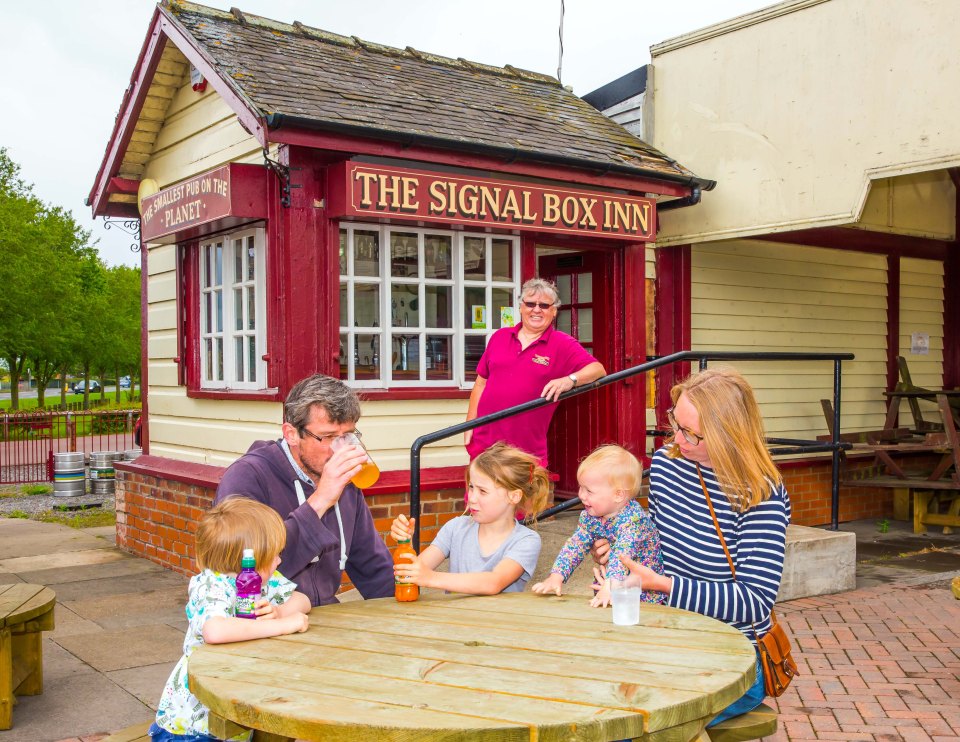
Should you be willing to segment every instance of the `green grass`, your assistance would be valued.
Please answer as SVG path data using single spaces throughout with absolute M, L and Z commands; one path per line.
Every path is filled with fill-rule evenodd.
M 86 528 L 115 525 L 116 519 L 115 512 L 111 510 L 104 510 L 100 508 L 92 508 L 78 511 L 48 511 L 38 514 L 34 519 L 42 522 L 57 523 L 66 525 L 72 528 Z M 29 517 L 25 515 L 17 517 Z
M 53 490 L 53 486 L 42 484 L 28 484 L 22 486 L 20 489 L 24 495 L 43 495 L 50 494 Z
M 9 518 L 18 519 L 29 519 L 30 515 L 26 512 L 21 510 L 13 510 L 5 514 L 5 517 Z
M 130 390 L 122 390 L 120 408 L 140 408 L 140 403 L 139 389 L 133 400 Z M 37 397 L 20 397 L 19 406 L 20 411 L 36 409 L 38 401 Z M 114 409 L 118 408 L 115 398 L 115 392 L 110 392 L 105 395 L 106 404 L 95 409 Z M 60 395 L 58 390 L 48 390 L 45 400 L 46 405 L 60 404 Z M 66 397 L 66 403 L 83 403 L 83 395 L 68 393 Z M 0 410 L 10 410 L 11 399 L 2 399 L 0 403 Z M 100 399 L 99 391 L 90 395 L 90 402 Z

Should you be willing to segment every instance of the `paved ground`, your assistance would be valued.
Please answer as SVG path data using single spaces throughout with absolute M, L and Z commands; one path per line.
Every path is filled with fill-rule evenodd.
M 960 740 L 960 602 L 952 597 L 947 580 L 960 572 L 960 535 L 929 534 L 915 537 L 903 524 L 893 524 L 890 533 L 881 533 L 874 521 L 844 525 L 858 534 L 858 586 L 853 592 L 781 603 L 777 609 L 791 631 L 802 675 L 776 703 L 781 711 L 781 731 L 769 740 Z M 0 732 L 0 742 L 96 741 L 110 732 L 151 719 L 163 684 L 180 654 L 185 622 L 183 611 L 187 578 L 115 549 L 111 527 L 78 531 L 58 525 L 0 518 L 0 583 L 20 581 L 47 584 L 57 592 L 56 629 L 44 637 L 44 694 L 18 699 L 12 730 Z M 553 555 L 573 522 L 543 523 L 545 553 Z M 586 571 L 582 570 L 581 584 L 588 584 Z

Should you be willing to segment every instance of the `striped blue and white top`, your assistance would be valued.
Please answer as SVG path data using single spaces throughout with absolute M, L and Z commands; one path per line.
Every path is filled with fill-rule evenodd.
M 718 484 L 712 469 L 701 465 L 702 474 L 737 574 L 735 583 L 716 532 L 699 480 L 695 463 L 682 458 L 672 459 L 661 449 L 654 454 L 650 476 L 649 512 L 659 532 L 665 573 L 673 578 L 673 588 L 668 601 L 669 605 L 721 620 L 740 630 L 754 644 L 752 624 L 760 637 L 770 628 L 770 615 L 780 584 L 784 561 L 786 528 L 792 515 L 789 498 L 783 485 L 778 486 L 768 500 L 742 513 L 735 512 Z

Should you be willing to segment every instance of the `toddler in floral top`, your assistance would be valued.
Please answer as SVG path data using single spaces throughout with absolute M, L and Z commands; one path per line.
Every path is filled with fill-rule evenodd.
M 285 528 L 279 515 L 272 508 L 248 498 L 232 496 L 203 515 L 196 533 L 196 561 L 202 571 L 190 580 L 186 610 L 188 625 L 183 647 L 183 656 L 172 671 L 161 696 L 155 721 L 150 728 L 151 742 L 205 742 L 218 739 L 209 734 L 208 711 L 190 691 L 188 685 L 188 662 L 193 650 L 205 643 L 216 644 L 270 637 L 306 631 L 309 625 L 310 601 L 305 595 L 295 591 L 296 585 L 276 571 L 286 536 Z M 256 568 L 262 579 L 261 597 L 255 603 L 256 620 L 236 617 L 237 592 L 235 583 L 244 548 L 253 548 L 256 559 Z M 246 740 L 250 735 L 244 734 L 231 739 Z
M 609 566 L 593 588 L 597 591 L 590 605 L 605 607 L 610 603 L 610 580 L 624 580 L 630 575 L 618 557 L 623 554 L 663 575 L 663 570 L 658 533 L 650 518 L 635 498 L 640 491 L 642 468 L 638 460 L 628 450 L 616 445 L 604 445 L 592 452 L 578 467 L 579 496 L 584 508 L 575 531 L 562 548 L 547 579 L 532 586 L 532 592 L 561 594 L 563 585 L 588 553 L 596 540 L 605 539 L 611 543 Z M 641 598 L 644 602 L 664 604 L 666 598 L 662 593 L 644 592 Z

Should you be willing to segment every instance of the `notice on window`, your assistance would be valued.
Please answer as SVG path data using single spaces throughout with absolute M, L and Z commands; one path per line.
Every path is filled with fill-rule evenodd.
M 911 354 L 925 355 L 929 355 L 929 334 L 926 333 L 915 332 L 911 334 Z
M 486 329 L 487 325 L 487 311 L 485 305 L 472 305 L 472 329 Z
M 511 305 L 506 307 L 500 307 L 500 327 L 511 327 L 516 324 L 514 313 L 514 309 Z

